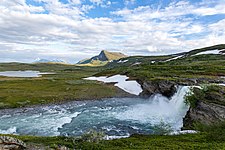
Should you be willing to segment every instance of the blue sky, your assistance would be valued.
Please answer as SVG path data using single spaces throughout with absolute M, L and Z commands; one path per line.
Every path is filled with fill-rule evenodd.
M 0 62 L 8 62 L 12 61 L 25 62 L 33 62 L 36 58 L 53 59 L 61 59 L 71 63 L 74 63 L 84 58 L 90 57 L 97 54 L 104 49 L 111 51 L 123 52 L 128 55 L 161 55 L 175 53 L 212 45 L 225 43 L 225 0 L 219 0 L 214 1 L 208 0 L 144 0 L 9 0 L 2 0 L 0 4 Z

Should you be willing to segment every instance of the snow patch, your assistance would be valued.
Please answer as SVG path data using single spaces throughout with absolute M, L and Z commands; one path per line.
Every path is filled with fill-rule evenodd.
M 141 62 L 137 62 L 133 64 L 131 65 L 133 66 L 141 64 Z
M 187 134 L 194 134 L 198 133 L 198 131 L 192 130 L 185 130 L 181 131 L 175 131 L 169 134 L 170 135 L 174 135 Z
M 225 86 L 225 84 L 223 83 L 217 85 L 224 86 Z
M 198 53 L 193 55 L 194 56 L 206 54 L 223 54 L 220 52 L 224 50 L 212 50 L 210 51 L 206 51 Z
M 124 75 L 113 75 L 115 76 L 108 77 L 104 76 L 98 77 L 93 77 L 83 78 L 86 80 L 93 80 L 100 81 L 106 83 L 117 83 L 113 86 L 116 86 L 125 91 L 131 94 L 138 95 L 143 91 L 140 84 L 133 80 L 128 81 L 126 80 L 130 78 Z
M 121 60 L 116 63 L 125 63 L 129 61 L 127 60 Z
M 164 61 L 162 62 L 166 62 L 178 59 L 184 56 L 182 55 L 180 56 L 174 57 Z

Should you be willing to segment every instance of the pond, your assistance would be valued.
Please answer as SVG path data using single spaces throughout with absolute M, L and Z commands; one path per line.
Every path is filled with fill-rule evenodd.
M 29 71 L 8 71 L 0 72 L 0 76 L 11 77 L 21 77 L 25 78 L 34 77 L 40 77 L 45 74 L 53 74 L 55 73 L 45 72 L 33 71 L 27 70 Z

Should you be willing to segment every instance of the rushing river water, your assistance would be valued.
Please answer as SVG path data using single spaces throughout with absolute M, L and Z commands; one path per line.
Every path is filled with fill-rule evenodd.
M 67 103 L 67 104 L 47 106 L 40 106 L 32 108 L 4 110 L 0 111 L 0 133 L 9 133 L 25 135 L 32 135 L 49 136 L 62 135 L 75 136 L 80 135 L 92 129 L 104 131 L 109 136 L 113 136 L 117 137 L 124 136 L 128 136 L 135 133 L 145 134 L 149 134 L 153 133 L 153 126 L 157 125 L 163 122 L 170 124 L 174 130 L 180 130 L 183 122 L 182 120 L 188 109 L 184 102 L 184 95 L 190 89 L 187 87 L 179 87 L 177 92 L 169 101 L 169 99 L 158 94 L 153 96 L 148 99 L 132 98 L 114 98 L 97 101 L 83 101 Z

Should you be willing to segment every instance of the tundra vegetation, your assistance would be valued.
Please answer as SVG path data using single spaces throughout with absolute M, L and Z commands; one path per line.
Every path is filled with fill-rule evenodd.
M 0 71 L 19 70 L 35 70 L 43 72 L 54 72 L 55 74 L 44 75 L 39 78 L 18 78 L 0 77 L 0 108 L 12 108 L 23 107 L 40 104 L 59 103 L 72 100 L 82 100 L 99 99 L 109 97 L 124 97 L 133 96 L 118 89 L 111 84 L 104 84 L 100 82 L 94 81 L 83 80 L 83 78 L 93 76 L 109 76 L 117 74 L 124 74 L 139 81 L 152 81 L 157 82 L 163 80 L 173 82 L 179 85 L 205 85 L 200 88 L 192 88 L 191 92 L 186 95 L 186 103 L 190 105 L 191 109 L 199 108 L 199 103 L 218 105 L 223 107 L 225 104 L 225 86 L 207 85 L 213 83 L 225 83 L 224 79 L 225 73 L 225 55 L 220 54 L 218 55 L 194 55 L 204 51 L 216 49 L 220 50 L 225 49 L 225 45 L 216 45 L 218 46 L 194 50 L 190 52 L 177 55 L 157 56 L 135 56 L 124 58 L 111 62 L 104 66 L 92 67 L 75 65 L 55 64 L 30 64 L 8 63 L 0 64 Z M 22 140 L 29 145 L 40 145 L 49 148 L 57 148 L 60 144 L 72 149 L 163 149 L 224 149 L 225 145 L 225 124 L 222 120 L 213 124 L 205 124 L 200 121 L 196 120 L 191 124 L 191 128 L 200 132 L 196 134 L 178 135 L 163 135 L 159 132 L 158 135 L 133 135 L 129 138 L 112 140 L 100 140 L 103 134 L 92 131 L 80 140 L 75 139 L 71 137 L 46 137 L 24 136 L 9 135 Z M 176 59 L 167 61 L 178 56 L 182 56 Z

